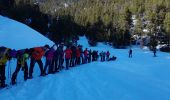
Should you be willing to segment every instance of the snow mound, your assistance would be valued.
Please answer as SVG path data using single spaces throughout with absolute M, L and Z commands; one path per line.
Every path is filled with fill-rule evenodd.
M 34 47 L 39 46 L 44 46 L 46 44 L 53 45 L 54 43 L 36 31 L 25 25 L 21 23 L 5 17 L 1 16 L 0 17 L 0 46 L 5 46 L 9 48 L 15 49 L 19 50 L 17 49 L 22 49 Z

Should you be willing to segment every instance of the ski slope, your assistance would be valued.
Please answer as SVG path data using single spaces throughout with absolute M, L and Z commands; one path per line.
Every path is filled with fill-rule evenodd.
M 89 49 L 101 51 L 105 51 L 109 50 L 111 53 L 111 55 L 115 55 L 118 59 L 116 61 L 104 62 L 99 61 L 77 66 L 68 70 L 63 70 L 58 73 L 44 77 L 39 77 L 39 70 L 37 64 L 34 69 L 35 69 L 33 74 L 34 78 L 25 82 L 23 80 L 23 72 L 21 71 L 18 76 L 17 80 L 18 84 L 8 89 L 4 89 L 0 90 L 0 99 L 3 100 L 170 100 L 170 66 L 169 68 L 170 62 L 170 54 L 166 53 L 158 52 L 157 55 L 159 57 L 153 57 L 153 53 L 146 49 L 142 50 L 137 47 L 133 47 L 133 58 L 128 58 L 128 49 L 114 49 L 107 45 L 100 43 L 95 47 L 89 47 L 86 37 L 80 37 L 78 43 L 83 45 L 84 48 L 88 47 Z M 12 60 L 11 64 L 12 72 L 14 71 L 16 61 Z M 30 34 L 25 34 L 26 38 Z M 11 43 L 5 46 L 11 46 Z M 7 78 L 7 82 L 9 82 L 9 78 Z M 34 44 L 29 43 L 33 46 Z M 6 70 L 9 66 L 8 64 Z

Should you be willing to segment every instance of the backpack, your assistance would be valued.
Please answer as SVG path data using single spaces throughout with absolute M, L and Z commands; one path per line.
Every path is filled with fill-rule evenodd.
M 9 52 L 10 57 L 15 58 L 17 57 L 17 51 L 14 49 Z

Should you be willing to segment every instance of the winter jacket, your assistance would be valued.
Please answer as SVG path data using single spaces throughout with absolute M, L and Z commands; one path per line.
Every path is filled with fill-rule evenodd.
M 58 57 L 60 58 L 64 58 L 64 54 L 63 47 L 59 46 L 57 49 Z
M 12 58 L 16 58 L 17 54 L 17 51 L 14 49 L 10 51 L 9 54 Z
M 21 65 L 23 68 L 26 61 L 29 57 L 29 54 L 27 53 L 23 53 L 25 54 L 20 54 L 22 55 L 18 56 L 17 60 L 18 58 L 18 63 L 21 64 Z
M 65 57 L 66 59 L 70 59 L 71 57 L 72 52 L 71 49 L 66 49 L 65 52 Z
M 3 52 L 1 52 L 0 57 L 0 65 L 5 65 L 6 63 L 9 59 L 8 50 L 10 49 L 6 48 L 5 48 Z
M 85 50 L 84 52 L 84 56 L 87 57 L 88 55 L 88 50 Z
M 106 55 L 109 56 L 110 56 L 110 52 L 107 52 Z
M 34 48 L 34 50 L 32 54 L 32 57 L 36 60 L 40 60 L 44 54 L 44 51 L 42 47 L 38 47 Z
M 55 50 L 53 49 L 49 49 L 51 50 L 47 51 L 45 55 L 47 60 L 52 60 L 53 59 Z
M 74 46 L 71 47 L 72 53 L 72 57 L 75 58 L 76 56 L 76 47 Z
M 79 49 L 76 49 L 76 56 L 77 58 L 80 57 L 81 54 Z

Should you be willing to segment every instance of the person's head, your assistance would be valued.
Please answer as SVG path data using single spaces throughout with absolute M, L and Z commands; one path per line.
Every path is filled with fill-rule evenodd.
M 10 56 L 11 49 L 8 48 L 7 51 L 6 55 Z
M 23 53 L 25 53 L 29 54 L 29 49 L 28 48 L 24 50 L 26 51 Z
M 50 47 L 50 46 L 46 44 L 44 47 L 44 49 L 49 49 Z

